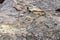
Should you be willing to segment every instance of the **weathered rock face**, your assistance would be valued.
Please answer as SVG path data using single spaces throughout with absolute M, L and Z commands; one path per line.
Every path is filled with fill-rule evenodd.
M 60 0 L 4 0 L 4 2 L 0 3 L 0 40 L 60 40 Z

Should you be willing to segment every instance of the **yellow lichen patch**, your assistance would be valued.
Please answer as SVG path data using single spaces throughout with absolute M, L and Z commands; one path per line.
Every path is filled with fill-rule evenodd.
M 13 25 L 5 24 L 0 24 L 0 27 L 5 28 L 12 28 L 17 25 Z
M 39 12 L 44 11 L 36 7 L 29 7 L 29 10 L 32 11 Z
M 9 25 L 0 25 L 1 27 L 8 28 L 11 26 Z
M 46 13 L 42 12 L 32 12 L 35 14 L 40 15 L 44 15 Z
M 40 15 L 44 15 L 45 14 L 43 10 L 38 8 L 35 6 L 33 7 L 29 7 L 29 11 L 30 11 L 35 14 Z
M 14 27 L 14 25 L 10 25 L 4 24 L 0 24 L 0 32 L 3 33 L 15 34 L 16 31 L 20 31 L 16 28 L 12 28 Z

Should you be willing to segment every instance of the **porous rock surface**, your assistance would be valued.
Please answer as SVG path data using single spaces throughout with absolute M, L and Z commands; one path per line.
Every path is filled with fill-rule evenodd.
M 18 4 L 16 4 L 16 2 L 13 1 L 16 1 L 16 0 L 5 0 L 4 2 L 0 4 L 0 40 L 60 40 L 60 13 L 58 9 L 60 8 L 60 0 L 17 0 L 17 1 Z M 38 12 L 37 13 L 35 9 L 36 14 L 34 14 L 34 12 L 29 10 L 28 8 L 30 7 L 34 8 L 32 7 L 35 6 L 38 8 L 40 8 L 36 10 L 42 9 L 40 10 L 43 10 L 43 15 L 41 11 L 40 15 L 41 14 L 40 16 L 39 14 L 37 15 Z M 57 9 L 57 13 L 56 11 Z

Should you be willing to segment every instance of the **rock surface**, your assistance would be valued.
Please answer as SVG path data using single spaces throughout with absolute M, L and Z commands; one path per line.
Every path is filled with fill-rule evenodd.
M 1 3 L 0 4 L 0 40 L 60 40 L 60 10 L 59 12 L 60 8 L 60 0 L 2 0 L 5 2 Z M 35 5 L 36 8 L 34 8 Z M 30 6 L 31 8 L 32 9 L 29 8 Z

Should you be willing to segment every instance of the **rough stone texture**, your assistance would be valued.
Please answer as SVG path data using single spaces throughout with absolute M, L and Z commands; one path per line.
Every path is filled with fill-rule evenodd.
M 60 0 L 6 0 L 1 4 L 0 5 L 0 40 L 60 40 L 60 13 L 58 10 L 57 12 L 54 10 L 59 9 L 60 9 Z M 40 9 L 37 9 L 37 10 L 42 9 L 44 14 L 46 15 L 37 15 L 37 12 L 35 15 L 31 10 L 30 12 L 29 7 L 32 7 L 32 9 L 34 5 L 35 6 Z M 36 10 L 34 11 L 36 12 Z

